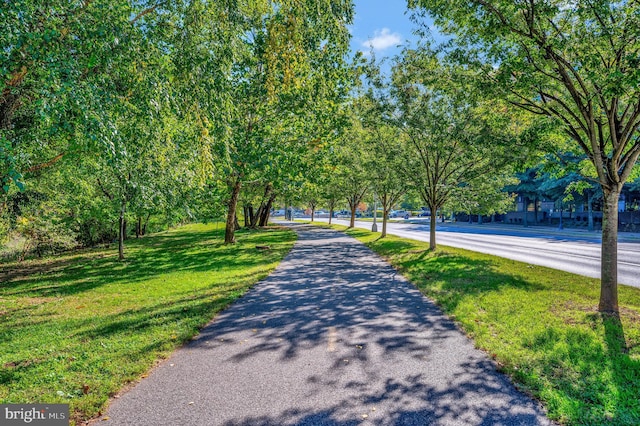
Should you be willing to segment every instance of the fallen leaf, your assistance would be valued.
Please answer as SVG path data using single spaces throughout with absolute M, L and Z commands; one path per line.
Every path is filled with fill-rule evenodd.
M 102 421 L 106 421 L 110 419 L 108 416 L 106 416 L 102 418 Z

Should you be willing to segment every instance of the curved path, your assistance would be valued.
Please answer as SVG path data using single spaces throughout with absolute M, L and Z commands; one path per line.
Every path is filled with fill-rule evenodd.
M 497 371 L 486 355 L 480 351 L 430 302 L 383 261 L 355 239 L 331 230 L 295 226 L 300 237 L 292 251 L 273 273 L 203 329 L 199 337 L 173 355 L 131 390 L 113 401 L 107 413 L 106 425 L 248 425 L 544 425 L 551 423 L 536 403 L 515 389 L 508 379 Z

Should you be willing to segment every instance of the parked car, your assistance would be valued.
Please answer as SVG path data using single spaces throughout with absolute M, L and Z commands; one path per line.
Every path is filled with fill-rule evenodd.
M 351 216 L 350 212 L 346 210 L 342 210 L 334 212 L 334 217 L 339 218 L 350 218 Z
M 410 213 L 408 211 L 402 210 L 398 210 L 400 211 L 391 211 L 389 215 L 390 218 L 402 218 L 407 219 L 410 217 Z

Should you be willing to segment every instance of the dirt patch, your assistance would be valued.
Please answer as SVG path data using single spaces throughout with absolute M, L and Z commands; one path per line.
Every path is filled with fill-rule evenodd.
M 597 314 L 597 305 L 587 305 L 572 301 L 566 301 L 552 306 L 550 310 L 558 317 L 562 319 L 564 323 L 568 325 L 587 324 L 588 322 L 585 316 L 581 315 L 575 315 L 575 311 L 585 314 Z

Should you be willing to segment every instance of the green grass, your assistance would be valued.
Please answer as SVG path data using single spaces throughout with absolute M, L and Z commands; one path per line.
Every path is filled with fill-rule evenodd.
M 543 402 L 550 418 L 565 424 L 578 425 L 640 425 L 640 289 L 623 286 L 619 289 L 621 321 L 600 316 L 596 311 L 599 294 L 599 280 L 455 248 L 441 247 L 434 252 L 427 250 L 429 244 L 390 236 L 380 240 L 378 234 L 356 229 L 347 231 L 387 259 L 425 294 L 437 303 L 474 340 L 476 345 L 495 359 L 500 369 L 512 377 L 518 386 Z
M 223 229 L 216 230 L 214 225 L 197 224 L 183 227 L 137 240 L 128 240 L 126 247 L 127 261 L 119 262 L 115 249 L 90 250 L 49 259 L 0 265 L 0 403 L 70 403 L 74 423 L 100 415 L 107 400 L 127 384 L 140 378 L 159 360 L 190 339 L 219 311 L 246 292 L 257 281 L 267 276 L 290 249 L 295 239 L 294 232 L 276 228 L 263 231 L 238 231 L 236 246 L 223 246 Z M 271 250 L 257 251 L 255 245 L 269 245 Z

